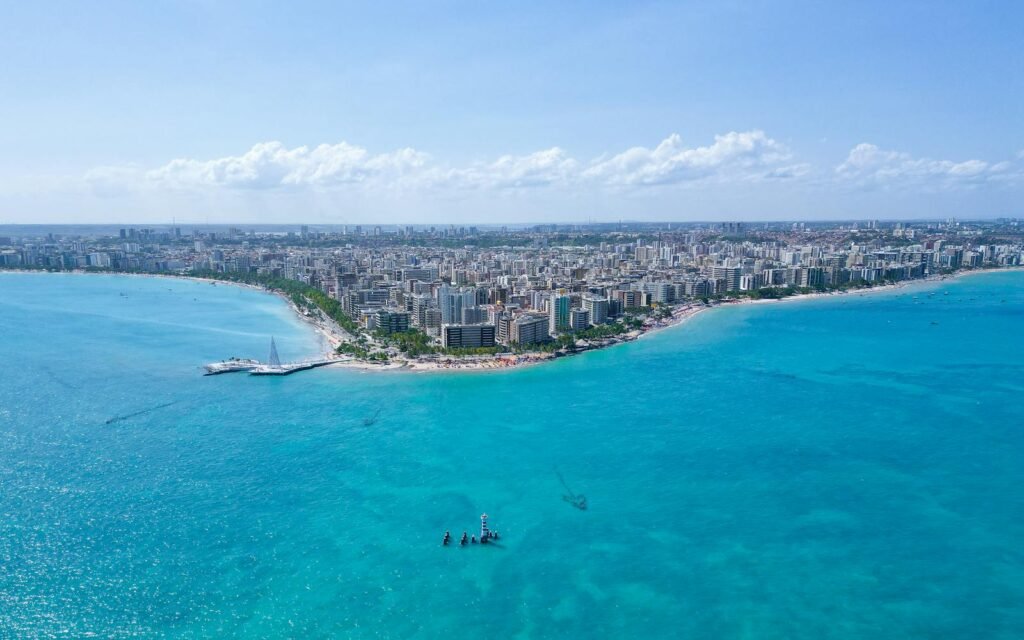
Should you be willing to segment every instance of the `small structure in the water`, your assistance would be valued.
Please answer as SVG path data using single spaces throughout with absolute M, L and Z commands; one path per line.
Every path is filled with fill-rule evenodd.
M 488 529 L 487 519 L 488 517 L 486 513 L 485 513 L 481 515 L 481 532 L 480 541 L 485 544 L 492 540 L 499 540 L 499 532 Z
M 205 366 L 206 373 L 204 375 L 208 376 L 241 371 L 251 371 L 261 364 L 259 361 L 252 359 L 243 359 L 232 357 L 227 360 L 210 364 Z
M 269 361 L 265 364 L 253 359 L 242 359 L 234 358 L 224 361 L 210 364 L 205 367 L 206 375 L 214 375 L 233 372 L 247 372 L 251 375 L 260 376 L 283 376 L 298 372 L 332 364 L 337 361 L 333 359 L 310 360 L 294 363 L 282 363 L 278 354 L 275 341 L 272 336 L 270 346 Z
M 479 542 L 476 535 L 469 536 L 464 530 L 459 542 L 460 546 L 464 546 L 468 544 L 475 544 L 479 543 L 484 544 L 499 540 L 500 536 L 499 532 L 490 529 L 488 525 L 488 515 L 485 513 L 481 515 L 481 525 Z M 442 542 L 442 546 L 448 546 L 451 539 L 450 532 L 446 530 Z
M 563 496 L 563 500 L 570 503 L 574 507 L 580 510 L 587 510 L 587 502 L 586 497 L 582 494 L 575 494 L 573 495 L 569 495 Z
M 587 500 L 585 496 L 586 495 L 574 493 L 567 484 L 560 472 L 556 468 L 555 472 L 561 483 L 567 492 L 567 494 L 563 494 L 563 500 L 580 510 L 587 510 Z
M 277 351 L 275 341 L 272 335 L 270 344 L 269 365 L 272 367 L 281 367 L 281 362 Z
M 488 517 L 486 513 L 481 515 L 481 531 L 480 538 L 482 543 L 487 543 L 491 535 L 487 523 L 487 519 Z

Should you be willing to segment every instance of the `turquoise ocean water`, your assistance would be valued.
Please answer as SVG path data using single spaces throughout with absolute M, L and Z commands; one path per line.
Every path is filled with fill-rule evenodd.
M 0 273 L 0 637 L 32 637 L 561 638 L 1021 638 L 1024 625 L 1024 272 L 980 275 L 877 294 L 717 309 L 637 342 L 536 367 L 504 372 L 420 374 L 321 369 L 285 378 L 201 377 L 200 364 L 232 355 L 265 358 L 272 334 L 284 360 L 317 354 L 319 338 L 278 299 L 253 290 L 170 279 Z M 441 533 L 476 529 L 483 510 L 503 535 L 500 545 L 441 548 Z M 556 470 L 591 506 L 582 512 L 566 504 Z

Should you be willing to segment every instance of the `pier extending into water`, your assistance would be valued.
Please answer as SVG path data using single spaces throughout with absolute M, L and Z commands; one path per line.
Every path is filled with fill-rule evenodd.
M 272 365 L 253 360 L 242 360 L 234 359 L 205 365 L 206 375 L 210 376 L 238 372 L 246 372 L 250 375 L 265 376 L 279 376 L 288 375 L 300 371 L 321 367 L 339 362 L 338 360 L 330 359 L 316 360 Z
M 277 365 L 261 365 L 251 370 L 249 375 L 288 375 L 296 372 L 320 367 L 335 363 L 337 361 L 326 359 L 294 363 L 289 363 Z
M 251 375 L 264 376 L 280 376 L 289 375 L 296 372 L 320 367 L 335 363 L 338 360 L 326 359 L 310 360 L 292 363 L 281 363 L 273 337 L 271 339 L 270 356 L 267 364 L 254 359 L 244 359 L 234 358 L 209 364 L 204 367 L 207 376 L 238 372 L 247 372 Z

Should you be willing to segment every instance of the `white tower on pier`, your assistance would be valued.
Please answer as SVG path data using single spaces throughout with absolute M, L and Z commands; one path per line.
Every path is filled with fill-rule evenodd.
M 273 337 L 271 339 L 269 362 L 270 366 L 276 367 L 280 367 L 281 364 Z

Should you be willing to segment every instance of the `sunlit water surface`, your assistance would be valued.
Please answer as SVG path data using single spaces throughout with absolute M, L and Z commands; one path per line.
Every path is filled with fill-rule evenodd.
M 1024 638 L 1024 272 L 980 275 L 871 295 L 715 309 L 685 324 L 615 348 L 516 371 L 426 374 L 320 369 L 284 378 L 202 377 L 199 365 L 229 356 L 265 357 L 273 334 L 283 360 L 319 353 L 319 338 L 278 299 L 258 291 L 164 278 L 0 273 L 0 637 L 98 637 L 667 638 Z M 503 535 L 499 545 L 442 548 L 442 532 L 474 531 L 484 510 Z M 590 503 L 585 512 L 568 505 L 556 472 Z

